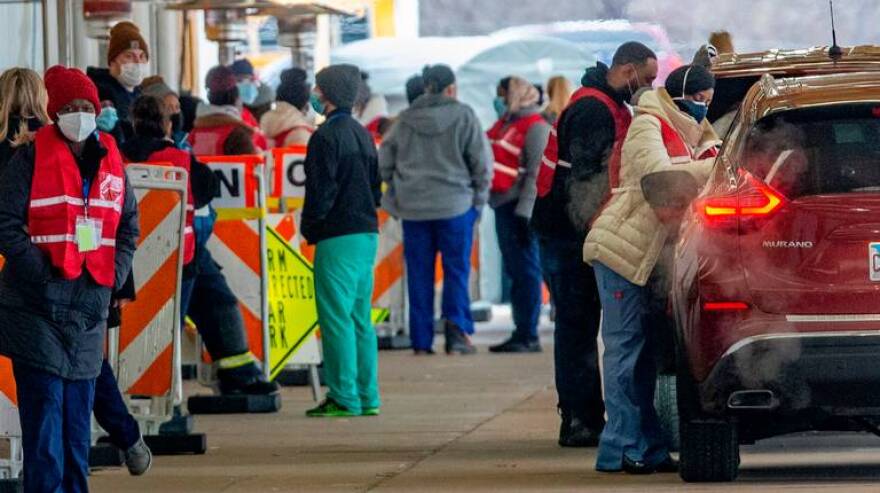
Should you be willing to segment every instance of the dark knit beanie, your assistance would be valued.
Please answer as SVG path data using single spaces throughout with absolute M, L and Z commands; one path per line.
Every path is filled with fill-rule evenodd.
M 700 65 L 684 65 L 674 70 L 667 78 L 665 83 L 665 87 L 670 96 L 674 98 L 681 97 L 684 95 L 693 95 L 705 90 L 715 88 L 715 79 L 712 73 L 706 68 Z
M 448 65 L 438 64 L 439 65 L 426 66 L 423 71 L 422 75 L 426 92 L 434 94 L 438 94 L 445 90 L 450 85 L 455 84 L 456 80 L 453 70 Z
M 209 70 L 206 77 L 206 85 L 209 93 L 221 93 L 230 91 L 238 86 L 235 75 L 229 67 L 223 66 L 217 66 Z
M 149 59 L 149 51 L 148 46 L 141 34 L 139 29 L 133 22 L 125 21 L 117 24 L 111 29 L 108 47 L 107 60 L 108 64 L 114 60 L 119 55 L 125 51 L 131 49 L 141 49 Z
M 254 68 L 251 62 L 247 59 L 239 59 L 234 62 L 230 67 L 235 76 L 254 76 L 255 72 Z
M 360 88 L 361 80 L 360 70 L 356 66 L 348 64 L 338 64 L 329 66 L 321 70 L 316 76 L 316 84 L 326 99 L 339 108 L 350 109 L 354 106 L 358 96 L 358 92 Z
M 281 81 L 277 91 L 277 100 L 285 102 L 299 109 L 305 108 L 309 101 L 310 97 L 311 88 L 308 82 L 308 75 L 306 71 L 298 67 L 287 69 L 281 73 Z
M 83 72 L 76 68 L 72 68 L 56 65 L 47 70 L 44 77 L 44 82 L 48 96 L 48 115 L 53 120 L 57 120 L 58 111 L 68 104 L 77 99 L 89 101 L 93 105 L 96 114 L 101 111 L 101 105 L 96 86 Z
M 415 75 L 407 80 L 406 85 L 406 93 L 407 99 L 409 104 L 411 104 L 419 97 L 424 94 L 425 90 L 424 84 L 424 80 L 421 75 Z

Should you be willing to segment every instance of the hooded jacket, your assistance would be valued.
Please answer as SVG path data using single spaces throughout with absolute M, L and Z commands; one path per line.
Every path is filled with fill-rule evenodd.
M 596 98 L 587 97 L 579 100 L 564 110 L 558 123 L 559 159 L 571 163 L 570 171 L 558 167 L 551 190 L 546 196 L 537 199 L 532 216 L 532 226 L 540 236 L 571 242 L 577 248 L 582 244 L 590 223 L 608 192 L 608 166 L 615 140 L 615 121 L 607 106 Z M 599 62 L 596 67 L 588 69 L 582 79 L 582 86 L 594 88 L 606 94 L 619 105 L 625 104 L 625 96 L 607 84 L 608 67 Z
M 454 99 L 438 94 L 427 94 L 418 98 L 400 117 L 385 137 L 379 152 L 379 164 L 382 181 L 389 185 L 382 201 L 383 207 L 391 214 L 402 219 L 416 221 L 449 219 L 465 213 L 473 207 L 480 208 L 487 203 L 492 175 L 492 155 L 489 143 L 473 110 Z
M 281 135 L 287 132 L 282 143 L 284 147 L 295 145 L 307 145 L 314 129 L 314 124 L 304 113 L 289 103 L 282 101 L 277 101 L 274 109 L 264 114 L 260 121 L 261 130 L 273 143 Z M 278 148 L 278 141 L 274 145 Z
M 620 185 L 593 224 L 584 244 L 583 257 L 587 263 L 599 262 L 636 285 L 645 286 L 659 258 L 668 235 L 667 227 L 659 219 L 644 197 L 641 187 L 641 178 L 647 174 L 669 168 L 685 170 L 692 174 L 701 185 L 706 182 L 715 162 L 715 157 L 673 165 L 665 146 L 661 132 L 661 119 L 670 125 L 679 135 L 694 155 L 718 142 L 718 138 L 707 119 L 699 123 L 679 109 L 665 90 L 661 88 L 643 94 L 636 109 L 636 116 L 631 125 L 622 149 L 620 176 Z

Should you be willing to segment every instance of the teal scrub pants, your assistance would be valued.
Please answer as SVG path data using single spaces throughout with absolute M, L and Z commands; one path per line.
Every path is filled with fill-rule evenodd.
M 378 235 L 373 232 L 336 237 L 318 242 L 315 251 L 314 272 L 317 308 L 324 352 L 324 380 L 328 387 L 328 397 L 354 413 L 361 413 L 364 408 L 380 408 L 378 381 L 378 356 L 377 337 L 371 321 L 371 300 L 373 288 L 373 268 L 378 245 Z

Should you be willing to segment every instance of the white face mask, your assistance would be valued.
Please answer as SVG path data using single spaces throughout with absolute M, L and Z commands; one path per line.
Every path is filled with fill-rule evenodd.
M 123 85 L 132 88 L 139 86 L 143 81 L 149 71 L 149 63 L 125 63 L 121 65 L 120 75 L 119 78 Z
M 59 115 L 57 125 L 64 136 L 69 140 L 77 143 L 82 142 L 88 138 L 96 129 L 96 117 L 93 113 L 78 112 Z

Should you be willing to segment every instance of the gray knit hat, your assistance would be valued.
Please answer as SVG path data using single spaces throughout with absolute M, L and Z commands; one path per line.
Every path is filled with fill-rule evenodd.
M 156 75 L 144 79 L 141 86 L 141 91 L 143 95 L 155 97 L 161 100 L 166 96 L 170 94 L 177 96 L 177 93 L 169 87 L 161 76 Z
M 351 109 L 356 102 L 361 81 L 360 70 L 356 66 L 349 64 L 338 64 L 326 67 L 316 74 L 316 84 L 326 99 L 339 108 Z

